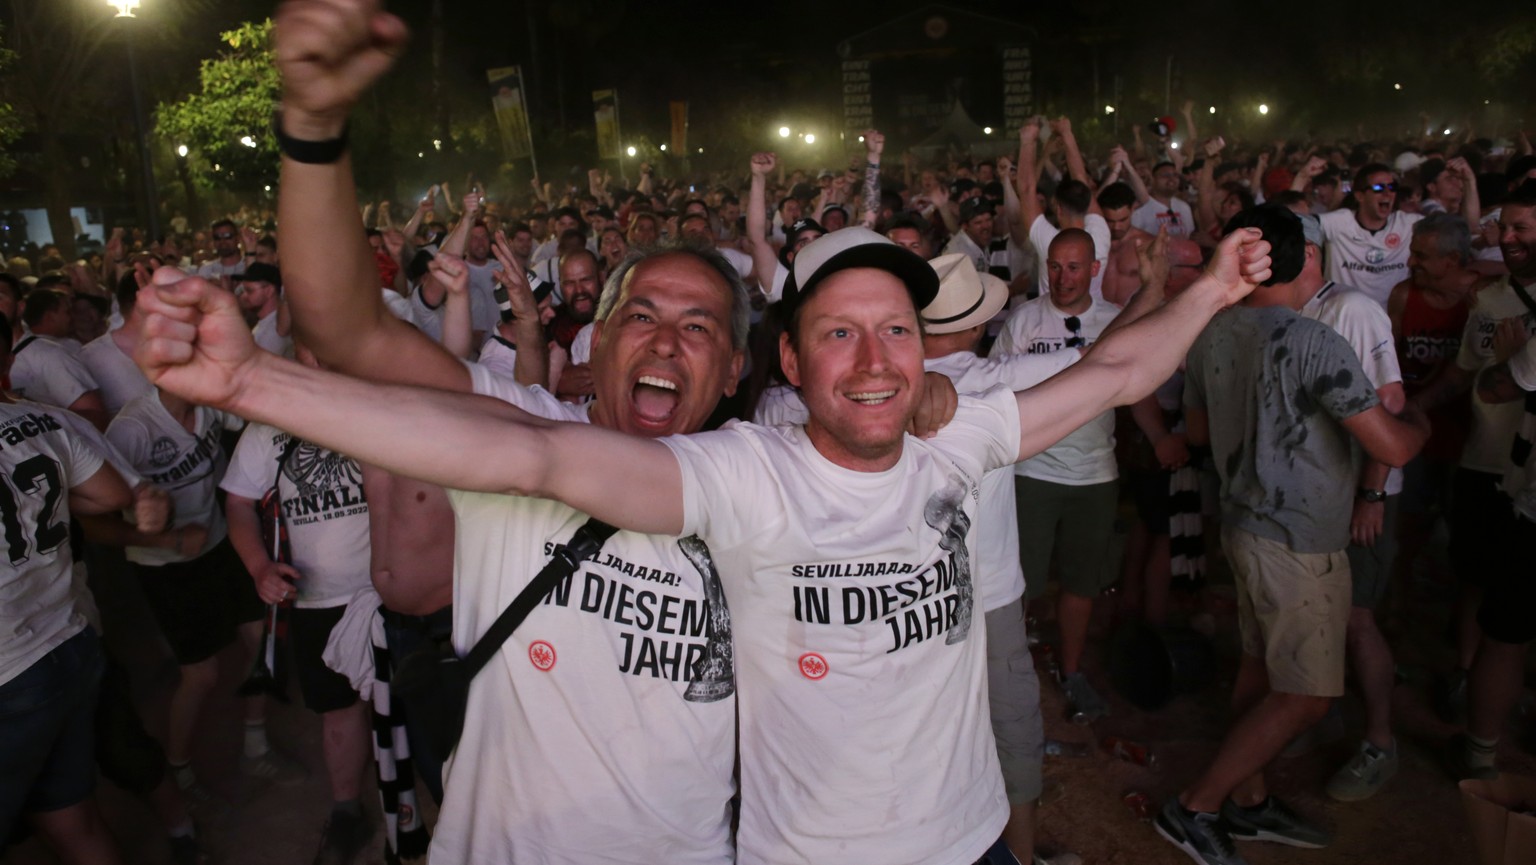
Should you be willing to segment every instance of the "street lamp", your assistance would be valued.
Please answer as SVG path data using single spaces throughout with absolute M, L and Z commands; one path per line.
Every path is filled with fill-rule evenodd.
M 145 123 L 141 91 L 137 72 L 135 53 L 133 49 L 133 35 L 130 31 L 125 40 L 132 98 L 132 104 L 140 158 L 144 201 L 146 212 L 146 224 L 151 240 L 159 241 L 160 233 L 159 213 L 155 193 L 156 187 L 151 156 L 149 151 L 147 128 Z M 135 19 L 134 11 L 140 6 L 140 0 L 108 0 L 108 5 L 118 10 L 117 18 Z
M 627 146 L 626 152 L 629 157 L 635 157 L 637 153 L 636 147 L 632 146 Z
M 782 126 L 778 128 L 778 133 L 780 137 L 785 138 L 789 137 L 791 133 L 790 128 L 786 126 Z
M 806 144 L 815 144 L 816 136 L 812 133 L 808 133 L 804 136 L 804 140 Z
M 1267 115 L 1269 112 L 1269 106 L 1266 104 L 1260 104 L 1258 107 L 1258 112 L 1262 115 Z

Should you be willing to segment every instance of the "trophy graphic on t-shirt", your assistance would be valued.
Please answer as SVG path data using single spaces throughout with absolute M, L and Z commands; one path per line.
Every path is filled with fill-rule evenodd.
M 961 643 L 968 638 L 972 618 L 973 594 L 969 550 L 965 542 L 971 522 L 962 507 L 967 488 L 963 479 L 953 475 L 947 485 L 929 498 L 924 507 L 924 516 L 926 524 L 942 533 L 938 545 L 949 554 L 954 573 L 954 585 L 957 603 L 956 622 L 946 635 L 946 645 Z
M 714 702 L 732 695 L 734 690 L 733 646 L 730 615 L 718 574 L 706 544 L 695 535 L 677 540 L 683 553 L 701 574 L 706 600 L 706 643 L 704 655 L 690 672 L 690 681 L 683 698 L 691 702 Z

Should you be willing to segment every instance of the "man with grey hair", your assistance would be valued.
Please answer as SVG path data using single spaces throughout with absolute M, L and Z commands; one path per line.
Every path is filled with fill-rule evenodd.
M 734 793 L 735 705 L 728 622 L 707 548 L 688 540 L 619 531 L 523 622 L 515 638 L 540 643 L 523 652 L 502 651 L 476 678 L 456 755 L 444 768 L 442 810 L 430 856 L 439 861 L 616 862 L 642 860 L 719 864 L 732 860 L 729 801 Z M 580 407 L 561 402 L 541 387 L 521 385 L 459 360 L 382 308 L 370 255 L 360 236 L 349 158 L 316 163 L 284 154 L 279 207 L 295 332 L 327 367 L 359 376 L 493 396 L 543 418 L 583 422 L 652 438 L 698 430 L 739 379 L 748 325 L 746 292 L 734 268 L 714 252 L 682 247 L 633 256 L 614 270 L 597 305 L 591 359 L 594 400 Z M 451 601 L 453 647 L 462 656 L 588 517 L 555 501 L 462 494 L 398 477 L 387 504 L 374 515 L 375 534 L 392 540 L 374 550 L 373 579 L 387 606 L 416 621 Z M 284 82 L 284 132 L 302 141 L 334 138 L 353 104 L 383 71 L 366 27 L 377 3 L 286 3 L 277 16 L 276 46 Z M 545 345 L 532 293 L 514 277 L 506 283 L 519 346 Z M 444 256 L 437 268 L 439 279 L 466 280 L 464 263 Z M 456 522 L 451 578 L 437 555 Z M 424 536 L 419 520 L 431 509 L 432 537 Z M 317 54 L 339 63 L 317 71 Z M 538 353 L 520 350 L 518 364 Z

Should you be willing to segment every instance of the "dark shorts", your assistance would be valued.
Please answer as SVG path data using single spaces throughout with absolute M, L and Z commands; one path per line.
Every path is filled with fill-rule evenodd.
M 1023 477 L 1014 477 L 1020 541 L 1020 556 L 1026 580 L 1027 599 L 1039 598 L 1046 592 L 1053 554 L 1058 564 L 1057 573 L 1063 589 L 1080 597 L 1094 598 L 1118 576 L 1118 568 L 1111 563 L 1109 553 L 1118 503 L 1118 481 L 1076 486 Z
M 1397 526 L 1401 495 L 1393 494 L 1385 498 L 1382 530 L 1375 544 L 1367 547 L 1352 543 L 1345 548 L 1350 567 L 1352 590 L 1352 606 L 1375 611 L 1384 598 L 1391 583 L 1393 568 L 1398 549 Z
M 149 605 L 178 663 L 187 666 L 209 659 L 234 641 L 238 625 L 262 619 L 265 608 L 255 590 L 254 583 L 226 538 L 203 555 L 188 561 L 155 566 L 137 564 L 133 566 Z
M 1171 472 L 1164 470 L 1131 469 L 1128 480 L 1138 517 L 1151 535 L 1168 535 L 1170 531 L 1171 499 L 1170 482 Z
M 10 831 L 24 813 L 56 811 L 83 802 L 93 791 L 97 774 L 94 745 L 94 713 L 103 662 L 99 638 L 91 627 L 73 636 L 0 687 L 0 857 L 4 854 Z
M 1499 475 L 1459 468 L 1452 479 L 1452 506 L 1448 515 L 1449 544 L 1448 553 L 1457 580 L 1472 586 L 1483 586 L 1490 574 L 1501 566 L 1500 556 L 1504 548 L 1501 527 L 1507 527 L 1512 516 L 1510 498 L 1500 490 L 1501 479 Z
M 1536 523 L 1515 514 L 1507 504 L 1502 524 L 1495 527 L 1499 532 L 1500 543 L 1493 553 L 1499 564 L 1490 570 L 1483 585 L 1484 593 L 1478 613 L 1478 623 L 1487 637 L 1503 643 L 1524 644 L 1536 639 L 1536 570 L 1531 563 L 1531 551 L 1536 549 Z
M 327 667 L 321 658 L 331 631 L 345 613 L 346 605 L 331 607 L 302 609 L 296 608 L 288 611 L 289 634 L 295 670 L 306 707 L 315 712 L 322 713 L 344 709 L 357 702 L 358 695 L 347 678 Z

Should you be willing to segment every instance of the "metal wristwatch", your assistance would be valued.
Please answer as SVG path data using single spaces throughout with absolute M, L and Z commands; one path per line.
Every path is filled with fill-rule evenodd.
M 1379 503 L 1384 502 L 1386 495 L 1385 491 L 1375 489 L 1359 488 L 1357 492 L 1357 497 L 1368 503 Z

